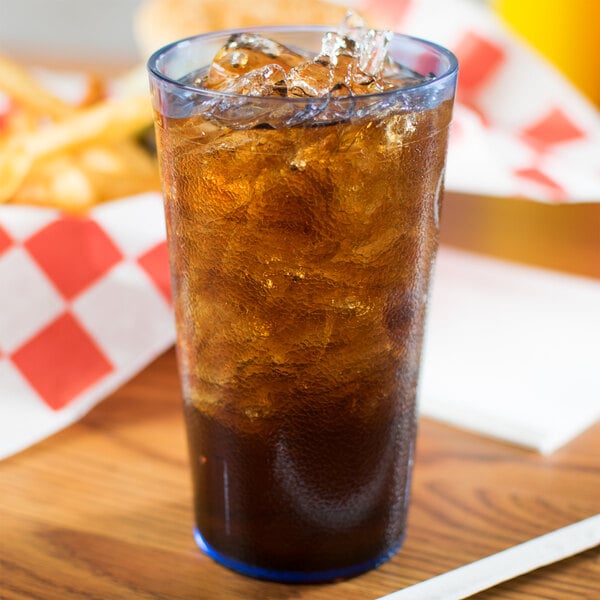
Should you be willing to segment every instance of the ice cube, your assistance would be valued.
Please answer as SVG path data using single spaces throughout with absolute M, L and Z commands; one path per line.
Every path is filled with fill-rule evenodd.
M 365 19 L 359 14 L 351 10 L 348 10 L 342 22 L 338 27 L 338 32 L 345 37 L 356 41 L 364 32 L 367 28 Z
M 251 96 L 283 96 L 287 95 L 286 73 L 282 67 L 276 64 L 268 64 L 263 67 L 253 70 L 238 77 L 227 80 L 219 86 L 219 90 L 221 91 Z
M 370 28 L 361 38 L 358 48 L 358 67 L 359 71 L 368 76 L 375 78 L 380 78 L 386 65 L 388 56 L 387 49 L 393 35 L 391 31 L 377 31 Z
M 390 31 L 379 31 L 367 28 L 362 17 L 350 11 L 337 31 L 326 33 L 322 41 L 321 53 L 312 61 L 298 65 L 291 70 L 288 82 L 289 96 L 312 97 L 362 95 L 380 92 L 397 86 L 393 84 L 384 80 L 384 72 L 395 72 L 390 63 L 387 50 L 393 35 Z
M 233 79 L 269 65 L 277 65 L 287 70 L 305 61 L 306 57 L 295 52 L 275 41 L 258 34 L 250 33 L 238 33 L 232 35 L 224 46 L 217 53 L 210 67 L 207 75 L 200 83 L 204 88 L 219 90 L 230 85 Z
M 288 95 L 294 97 L 322 97 L 327 96 L 333 85 L 334 74 L 332 65 L 327 62 L 316 61 L 305 62 L 291 69 L 287 77 L 288 87 Z
M 293 50 L 276 41 L 255 33 L 234 33 L 217 54 L 206 75 L 196 74 L 189 84 L 232 94 L 205 98 L 202 108 L 206 115 L 223 125 L 239 129 L 293 127 L 306 122 L 325 123 L 367 118 L 375 112 L 380 116 L 406 100 L 401 97 L 374 96 L 357 102 L 348 101 L 348 97 L 371 95 L 390 90 L 417 85 L 425 80 L 420 75 L 393 62 L 388 55 L 388 46 L 392 37 L 391 32 L 368 29 L 363 19 L 355 13 L 349 12 L 337 31 L 326 32 L 322 40 L 320 52 L 316 57 L 308 52 Z M 241 96 L 261 97 L 266 96 L 288 97 L 292 99 L 316 99 L 309 102 L 266 103 Z M 193 108 L 182 98 L 181 113 Z
M 329 32 L 324 35 L 322 42 L 321 51 L 318 58 L 324 63 L 327 62 L 333 66 L 337 65 L 339 55 L 344 51 L 348 51 L 348 41 L 346 37 L 336 32 Z

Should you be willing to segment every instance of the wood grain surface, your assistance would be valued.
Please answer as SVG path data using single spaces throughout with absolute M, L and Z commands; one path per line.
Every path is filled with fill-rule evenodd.
M 193 543 L 190 485 L 174 355 L 171 350 L 76 424 L 40 444 L 0 463 L 0 596 L 3 600 L 30 599 L 250 599 L 347 600 L 375 598 L 544 533 L 600 512 L 600 424 L 551 456 L 546 457 L 423 419 L 420 426 L 407 542 L 401 552 L 379 569 L 341 583 L 297 586 L 258 581 L 229 572 L 202 554 Z M 600 599 L 600 552 L 597 548 L 479 594 L 479 599 Z

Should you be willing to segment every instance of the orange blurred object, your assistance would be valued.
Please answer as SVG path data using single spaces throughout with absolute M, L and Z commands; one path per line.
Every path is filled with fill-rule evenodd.
M 493 0 L 493 5 L 498 13 L 515 32 L 526 39 L 552 62 L 591 100 L 600 106 L 600 0 Z
M 440 240 L 443 244 L 502 259 L 600 280 L 600 203 L 550 204 L 515 198 L 480 197 L 446 191 L 444 199 L 441 223 Z

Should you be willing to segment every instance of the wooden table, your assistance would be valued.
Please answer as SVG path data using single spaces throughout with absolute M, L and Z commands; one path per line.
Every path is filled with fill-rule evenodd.
M 202 554 L 193 543 L 190 488 L 174 354 L 168 352 L 75 425 L 26 451 L 0 462 L 0 599 L 177 599 L 181 598 L 301 600 L 372 599 L 485 556 L 538 535 L 600 512 L 600 424 L 591 429 L 549 458 L 423 419 L 420 425 L 408 538 L 402 551 L 379 569 L 342 583 L 296 586 L 257 581 L 229 572 Z M 600 553 L 595 549 L 479 594 L 477 598 L 552 599 L 600 599 Z

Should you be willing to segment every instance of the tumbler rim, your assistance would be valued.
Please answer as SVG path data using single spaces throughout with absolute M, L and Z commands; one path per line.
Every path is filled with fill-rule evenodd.
M 186 84 L 163 73 L 158 66 L 161 59 L 169 53 L 180 47 L 204 40 L 209 41 L 221 38 L 225 40 L 232 35 L 244 33 L 274 34 L 317 32 L 325 33 L 336 30 L 332 26 L 312 26 L 300 25 L 298 26 L 258 26 L 220 30 L 187 37 L 172 42 L 156 50 L 149 58 L 147 62 L 147 69 L 151 76 L 164 83 L 184 91 L 220 98 L 248 98 L 254 101 L 259 100 L 274 102 L 312 104 L 329 101 L 331 96 L 311 97 L 266 96 L 241 94 L 202 88 Z M 416 92 L 420 92 L 428 87 L 441 84 L 450 85 L 457 74 L 459 66 L 458 59 L 450 50 L 434 42 L 415 36 L 393 32 L 393 39 L 420 44 L 436 52 L 447 60 L 447 69 L 442 73 L 415 85 L 362 95 L 353 95 L 336 97 L 336 102 L 356 102 L 360 100 L 382 99 L 396 95 L 410 95 Z

